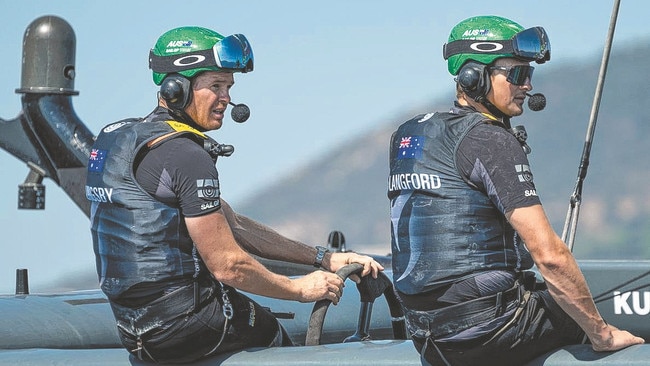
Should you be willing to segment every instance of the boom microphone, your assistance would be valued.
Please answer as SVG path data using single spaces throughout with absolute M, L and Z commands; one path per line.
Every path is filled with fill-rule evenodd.
M 248 106 L 244 104 L 235 104 L 231 102 L 229 104 L 233 106 L 232 110 L 231 111 L 231 116 L 234 121 L 239 123 L 243 123 L 244 122 L 249 118 L 250 114 L 250 110 Z
M 529 107 L 531 111 L 540 111 L 544 109 L 546 105 L 546 99 L 544 95 L 540 93 L 536 93 L 532 95 L 528 93 L 525 94 L 529 97 L 528 102 L 528 107 Z

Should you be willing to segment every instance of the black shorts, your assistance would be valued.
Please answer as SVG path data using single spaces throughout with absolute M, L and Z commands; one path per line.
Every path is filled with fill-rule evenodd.
M 585 334 L 575 321 L 566 314 L 552 298 L 546 289 L 531 292 L 530 296 L 516 322 L 508 324 L 504 328 L 482 337 L 471 341 L 446 343 L 423 338 L 413 338 L 415 347 L 425 360 L 432 365 L 516 365 L 521 365 L 549 351 L 565 345 L 585 343 L 586 339 Z
M 234 351 L 250 347 L 264 347 L 293 345 L 286 332 L 272 313 L 246 296 L 230 288 L 227 293 L 233 309 L 233 318 L 227 321 L 223 311 L 222 296 L 219 292 L 202 305 L 201 309 L 196 312 L 173 319 L 150 330 L 134 329 L 142 334 L 134 335 L 134 330 L 118 326 L 120 337 L 125 348 L 139 360 L 170 363 L 185 363 L 194 361 L 207 356 Z M 182 313 L 193 306 L 193 298 L 186 298 L 181 302 L 173 301 L 174 306 L 178 306 L 178 312 Z M 155 316 L 155 311 L 150 311 L 151 315 Z

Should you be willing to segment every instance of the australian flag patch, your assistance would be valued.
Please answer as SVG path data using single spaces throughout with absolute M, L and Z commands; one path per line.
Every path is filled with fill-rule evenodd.
M 103 171 L 104 164 L 107 154 L 107 150 L 97 149 L 92 149 L 90 155 L 88 163 L 88 172 L 99 172 Z
M 411 158 L 419 159 L 422 155 L 423 147 L 425 138 L 422 136 L 409 136 L 405 137 L 402 137 L 399 143 L 397 159 L 413 159 Z

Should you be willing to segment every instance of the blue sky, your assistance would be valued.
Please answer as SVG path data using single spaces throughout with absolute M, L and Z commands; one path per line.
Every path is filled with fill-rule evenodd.
M 20 87 L 22 44 L 24 31 L 31 22 L 43 15 L 56 15 L 69 22 L 76 34 L 76 76 L 74 88 L 81 93 L 73 98 L 73 105 L 80 119 L 95 133 L 104 125 L 122 118 L 145 115 L 154 107 L 156 90 L 147 63 L 148 52 L 160 34 L 176 26 L 195 25 L 207 27 L 225 34 L 244 33 L 251 42 L 255 56 L 255 71 L 246 75 L 238 74 L 231 95 L 234 102 L 247 104 L 251 109 L 251 118 L 245 124 L 236 124 L 227 119 L 223 129 L 210 133 L 216 140 L 235 145 L 235 154 L 219 161 L 222 195 L 235 206 L 250 194 L 282 178 L 326 152 L 381 124 L 391 123 L 397 115 L 447 94 L 453 89 L 453 79 L 447 72 L 441 51 L 451 28 L 459 21 L 474 15 L 500 15 L 513 19 L 525 27 L 544 26 L 552 40 L 552 64 L 601 59 L 614 1 L 594 1 L 574 2 L 554 0 L 534 1 L 509 0 L 448 2 L 429 1 L 335 0 L 326 2 L 249 0 L 244 2 L 204 1 L 100 1 L 0 0 L 1 12 L 0 119 L 13 120 L 21 110 L 20 97 L 14 90 Z M 29 268 L 32 291 L 62 275 L 75 273 L 95 266 L 87 219 L 51 180 L 46 180 L 47 200 L 45 211 L 17 211 L 17 186 L 23 182 L 28 172 L 27 167 L 4 151 L 0 151 L 1 182 L 0 211 L 2 234 L 0 262 L 0 293 L 13 293 L 15 268 Z M 620 8 L 614 46 L 650 35 L 647 25 L 650 3 L 644 0 L 623 0 Z M 535 72 L 536 79 L 544 76 L 543 64 Z

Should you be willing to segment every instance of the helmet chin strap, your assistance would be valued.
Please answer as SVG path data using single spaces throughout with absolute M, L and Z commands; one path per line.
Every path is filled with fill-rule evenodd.
M 526 154 L 530 154 L 532 150 L 526 142 L 528 136 L 524 127 L 525 126 L 520 125 L 513 128 L 510 122 L 511 116 L 509 116 L 500 111 L 500 110 L 485 98 L 481 104 L 486 107 L 491 114 L 495 117 L 501 120 L 504 126 L 518 141 Z
M 508 129 L 512 128 L 511 127 L 510 120 L 511 117 L 505 114 L 501 111 L 493 104 L 486 98 L 483 98 L 483 100 L 481 104 L 486 107 L 491 114 L 495 117 L 501 120 Z
M 478 98 L 471 98 L 465 94 L 463 98 L 465 103 L 459 103 L 462 105 L 468 106 L 473 109 L 478 111 L 478 105 L 483 107 L 494 117 L 498 120 L 502 122 L 506 128 L 510 129 L 511 127 L 510 120 L 511 116 L 506 115 L 501 111 L 493 104 L 488 100 L 486 95 L 483 95 Z

